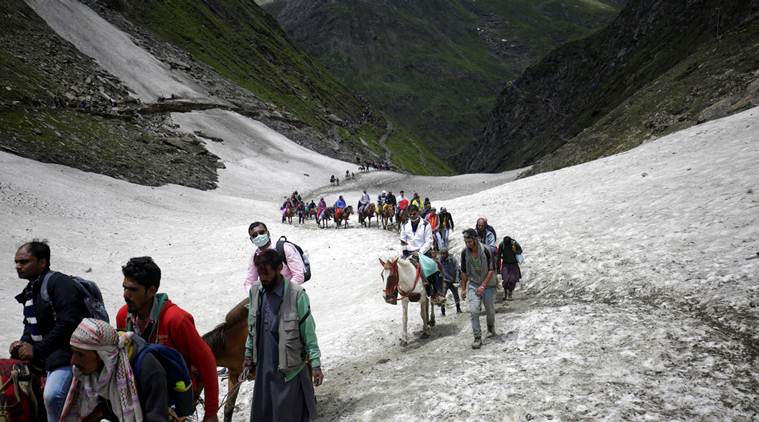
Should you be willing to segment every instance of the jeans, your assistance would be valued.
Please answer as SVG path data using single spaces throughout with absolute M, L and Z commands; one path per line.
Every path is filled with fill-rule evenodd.
M 43 393 L 43 397 L 47 415 L 48 422 L 58 422 L 64 406 L 73 375 L 71 366 L 64 366 L 48 372 Z
M 495 287 L 489 287 L 485 289 L 482 296 L 478 297 L 476 294 L 476 289 L 478 286 L 470 283 L 468 287 L 467 298 L 473 332 L 475 338 L 480 338 L 482 333 L 479 319 L 481 311 L 481 305 L 484 305 L 486 313 L 486 317 L 488 328 L 493 328 L 495 320 L 495 310 L 494 306 L 495 291 Z
M 437 233 L 436 231 L 436 235 L 438 242 L 438 248 L 440 249 L 444 248 L 448 248 L 448 239 L 450 230 L 441 228 Z

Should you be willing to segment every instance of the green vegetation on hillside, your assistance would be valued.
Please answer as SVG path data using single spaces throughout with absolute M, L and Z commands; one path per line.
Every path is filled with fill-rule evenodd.
M 505 82 L 515 77 L 529 65 L 558 44 L 582 36 L 603 25 L 616 15 L 619 7 L 602 1 L 576 0 L 510 0 L 454 1 L 432 0 L 421 2 L 396 1 L 376 2 L 360 0 L 315 3 L 308 0 L 277 0 L 264 6 L 275 15 L 296 44 L 315 56 L 350 88 L 366 97 L 404 127 L 411 137 L 425 140 L 427 145 L 447 159 L 475 139 Z
M 218 73 L 263 99 L 283 108 L 308 125 L 324 133 L 331 130 L 335 123 L 327 117 L 333 113 L 346 123 L 337 126 L 336 132 L 348 143 L 347 149 L 366 143 L 369 148 L 381 156 L 385 152 L 376 144 L 385 126 L 384 119 L 366 119 L 367 105 L 333 77 L 317 62 L 291 44 L 272 17 L 252 2 L 233 0 L 222 2 L 198 2 L 190 0 L 150 0 L 132 4 L 128 14 L 131 19 L 145 26 L 162 39 L 182 48 L 192 54 L 193 58 L 208 65 Z M 437 163 L 429 166 L 400 167 L 405 170 L 427 174 L 449 174 L 452 169 L 434 157 L 430 150 L 422 148 L 425 163 Z M 417 143 L 411 137 L 408 142 Z
M 739 28 L 704 46 L 629 98 L 594 124 L 533 166 L 529 174 L 548 171 L 592 160 L 631 149 L 649 139 L 662 136 L 694 125 L 701 122 L 721 117 L 759 105 L 759 15 L 755 15 Z

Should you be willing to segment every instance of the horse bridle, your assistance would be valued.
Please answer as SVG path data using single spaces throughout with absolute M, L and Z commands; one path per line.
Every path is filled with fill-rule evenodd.
M 398 267 L 398 258 L 390 263 L 390 275 L 388 276 L 388 280 L 386 288 L 384 292 L 387 297 L 392 294 L 394 289 L 397 288 L 400 298 L 408 298 L 410 294 L 414 292 L 418 283 L 421 278 L 421 266 L 416 267 L 416 275 L 411 289 L 407 292 L 401 289 L 399 283 L 400 277 Z M 383 268 L 380 275 L 382 280 L 385 281 L 384 272 L 387 268 Z M 390 279 L 394 277 L 394 281 Z

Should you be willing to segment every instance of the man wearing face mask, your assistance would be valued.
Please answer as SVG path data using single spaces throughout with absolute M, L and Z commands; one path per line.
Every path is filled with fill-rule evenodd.
M 247 275 L 244 284 L 246 294 L 252 285 L 259 280 L 259 275 L 254 262 L 255 257 L 265 250 L 270 249 L 275 249 L 276 242 L 272 243 L 272 239 L 267 227 L 264 223 L 256 221 L 251 224 L 248 231 L 251 241 L 256 248 L 250 258 Z M 282 275 L 295 284 L 303 284 L 305 280 L 305 266 L 301 257 L 294 245 L 288 242 L 284 242 L 283 246 L 284 254 L 284 259 Z

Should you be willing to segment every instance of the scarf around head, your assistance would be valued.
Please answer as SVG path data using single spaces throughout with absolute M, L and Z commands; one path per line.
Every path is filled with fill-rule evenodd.
M 84 318 L 72 335 L 70 342 L 71 346 L 81 349 L 95 351 L 103 362 L 103 367 L 100 371 L 88 375 L 81 373 L 77 367 L 73 368 L 73 378 L 60 421 L 79 421 L 93 412 L 99 401 L 99 396 L 107 399 L 114 414 L 122 422 L 142 421 L 143 417 L 135 382 L 135 378 L 130 364 L 128 351 L 131 346 L 131 332 L 120 334 L 106 322 L 90 318 Z

